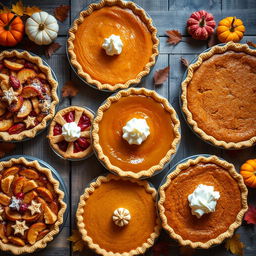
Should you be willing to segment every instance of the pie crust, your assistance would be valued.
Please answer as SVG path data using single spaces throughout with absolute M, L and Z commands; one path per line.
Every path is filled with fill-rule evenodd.
M 48 169 L 41 166 L 36 160 L 34 161 L 28 161 L 23 157 L 21 157 L 17 159 L 13 158 L 7 161 L 1 162 L 0 163 L 0 170 L 1 170 L 6 167 L 10 167 L 14 165 L 15 164 L 23 164 L 27 166 L 33 167 L 37 170 L 45 175 L 54 187 L 55 192 L 59 195 L 58 200 L 60 207 L 58 214 L 57 219 L 53 226 L 53 229 L 40 240 L 38 240 L 35 244 L 31 245 L 26 245 L 22 247 L 3 243 L 0 239 L 0 249 L 4 251 L 10 251 L 14 254 L 17 255 L 25 253 L 33 253 L 35 250 L 44 248 L 46 247 L 48 242 L 52 241 L 55 235 L 59 233 L 60 230 L 59 227 L 63 222 L 63 216 L 67 206 L 65 202 L 63 201 L 64 197 L 64 192 L 59 189 L 59 183 L 52 175 L 51 171 Z
M 187 121 L 194 131 L 203 139 L 218 147 L 222 147 L 226 149 L 239 149 L 252 146 L 256 143 L 256 136 L 252 137 L 251 139 L 239 142 L 226 142 L 222 140 L 218 140 L 212 136 L 207 134 L 200 128 L 198 126 L 197 122 L 193 118 L 193 116 L 188 107 L 187 94 L 187 88 L 189 84 L 193 77 L 195 71 L 203 62 L 203 61 L 208 59 L 214 55 L 224 53 L 227 51 L 243 52 L 251 55 L 256 56 L 256 50 L 251 49 L 247 44 L 241 44 L 230 42 L 222 46 L 218 45 L 213 47 L 208 51 L 201 53 L 198 57 L 197 61 L 189 66 L 187 70 L 187 75 L 185 80 L 183 81 L 181 86 L 182 88 L 181 101 L 182 99 L 182 109 L 186 117 Z
M 137 89 L 131 88 L 129 89 L 120 91 L 116 94 L 108 98 L 104 104 L 99 108 L 96 116 L 93 122 L 92 129 L 93 146 L 95 150 L 100 161 L 102 161 L 110 171 L 112 171 L 120 176 L 125 176 L 135 178 L 148 177 L 152 176 L 156 172 L 162 170 L 166 164 L 170 161 L 171 157 L 176 153 L 177 149 L 180 139 L 180 123 L 176 115 L 175 111 L 170 105 L 167 99 L 163 98 L 154 91 L 143 88 Z M 163 105 L 165 110 L 171 113 L 171 116 L 174 126 L 173 126 L 175 137 L 172 143 L 172 147 L 170 149 L 157 165 L 155 165 L 148 169 L 136 173 L 131 171 L 125 171 L 118 167 L 114 165 L 112 165 L 108 157 L 104 153 L 99 141 L 99 137 L 98 133 L 99 129 L 99 124 L 103 117 L 105 111 L 109 108 L 112 103 L 117 101 L 121 98 L 131 95 L 142 95 L 147 96 L 153 98 L 157 102 Z
M 158 50 L 159 40 L 157 37 L 157 30 L 154 26 L 151 18 L 149 18 L 147 14 L 143 9 L 138 7 L 135 3 L 127 1 L 117 0 L 103 0 L 99 3 L 90 4 L 87 10 L 82 11 L 79 16 L 74 22 L 72 26 L 69 31 L 69 37 L 67 41 L 68 47 L 68 51 L 70 58 L 71 63 L 76 69 L 79 76 L 87 81 L 88 83 L 93 85 L 100 90 L 106 89 L 107 90 L 114 91 L 118 89 L 123 89 L 127 88 L 133 84 L 138 84 L 144 76 L 148 75 L 152 66 L 156 63 L 156 58 L 160 52 Z M 113 85 L 107 83 L 103 84 L 97 80 L 93 79 L 88 73 L 84 72 L 81 66 L 77 60 L 76 55 L 74 51 L 74 46 L 73 42 L 75 38 L 75 34 L 78 28 L 78 25 L 82 23 L 85 17 L 90 15 L 94 10 L 97 10 L 105 6 L 116 6 L 116 5 L 123 8 L 127 8 L 133 11 L 137 15 L 138 15 L 143 22 L 147 25 L 149 31 L 151 32 L 153 44 L 152 55 L 149 63 L 145 66 L 144 70 L 139 73 L 134 79 L 130 80 L 125 83 L 120 83 Z
M 4 58 L 14 57 L 21 58 L 25 59 L 37 65 L 40 70 L 46 75 L 48 81 L 52 88 L 51 89 L 51 95 L 52 99 L 49 114 L 44 117 L 43 119 L 38 125 L 31 129 L 22 131 L 21 133 L 16 134 L 12 134 L 12 135 L 7 132 L 0 132 L 0 139 L 4 140 L 5 141 L 13 141 L 11 140 L 19 141 L 27 137 L 28 138 L 32 138 L 36 136 L 37 132 L 38 132 L 46 127 L 49 120 L 52 119 L 55 113 L 55 108 L 59 101 L 57 94 L 57 89 L 58 85 L 57 81 L 55 81 L 52 75 L 51 70 L 50 68 L 43 64 L 42 59 L 39 57 L 30 55 L 29 52 L 25 51 L 20 52 L 15 50 L 11 51 L 4 51 L 0 53 L 0 60 Z
M 75 121 L 77 124 L 79 120 L 83 113 L 84 113 L 90 118 L 91 124 L 94 117 L 92 113 L 88 110 L 84 108 L 76 106 L 71 106 L 66 108 L 59 111 L 55 116 L 50 125 L 49 130 L 48 138 L 51 145 L 53 149 L 66 159 L 80 159 L 84 158 L 93 152 L 91 144 L 86 150 L 75 153 L 72 152 L 73 148 L 72 146 L 68 147 L 66 152 L 60 150 L 59 146 L 55 143 L 58 138 L 57 136 L 64 136 L 60 135 L 54 136 L 53 133 L 53 129 L 56 123 L 58 123 L 62 125 L 62 126 L 66 123 L 67 123 L 62 116 L 69 112 L 74 111 L 79 114 L 75 116 Z M 83 137 L 88 138 L 90 141 L 90 129 L 82 131 L 81 132 L 81 136 L 83 133 Z M 68 143 L 71 145 L 73 145 L 73 143 Z
M 88 244 L 89 248 L 93 249 L 96 253 L 105 256 L 130 256 L 139 254 L 143 254 L 147 249 L 153 246 L 155 239 L 159 236 L 161 228 L 160 218 L 157 218 L 157 222 L 154 231 L 146 241 L 139 247 L 132 250 L 128 252 L 119 253 L 115 253 L 110 251 L 107 251 L 99 246 L 99 245 L 94 243 L 92 238 L 88 236 L 86 231 L 84 221 L 83 223 L 84 206 L 86 205 L 86 201 L 93 192 L 97 188 L 103 183 L 112 180 L 117 180 L 121 179 L 124 180 L 128 180 L 139 185 L 144 187 L 147 192 L 151 194 L 155 201 L 157 198 L 157 193 L 155 189 L 150 186 L 148 182 L 124 177 L 121 178 L 111 174 L 105 176 L 99 176 L 96 181 L 92 182 L 89 187 L 84 190 L 84 194 L 80 196 L 80 201 L 78 205 L 77 214 L 76 212 L 77 224 L 78 228 L 82 236 L 83 241 L 84 241 Z
M 184 163 L 179 164 L 172 173 L 167 176 L 166 181 L 159 189 L 159 198 L 158 205 L 160 217 L 162 221 L 162 226 L 169 234 L 172 238 L 177 240 L 183 246 L 189 246 L 193 248 L 198 248 L 198 247 L 206 249 L 214 245 L 222 243 L 225 239 L 231 237 L 236 229 L 241 225 L 244 215 L 248 208 L 247 201 L 247 197 L 248 191 L 244 183 L 241 175 L 237 173 L 233 165 L 225 161 L 220 159 L 216 156 L 206 157 L 200 156 L 195 159 L 191 159 Z M 235 222 L 228 227 L 227 231 L 221 234 L 217 238 L 211 239 L 204 243 L 202 242 L 194 242 L 190 240 L 184 240 L 180 235 L 176 233 L 168 223 L 165 213 L 164 203 L 166 198 L 165 194 L 165 190 L 171 183 L 172 179 L 179 175 L 179 174 L 183 169 L 187 169 L 190 166 L 196 164 L 200 162 L 209 163 L 214 163 L 228 170 L 229 173 L 237 182 L 241 192 L 241 201 L 242 207 L 236 218 Z

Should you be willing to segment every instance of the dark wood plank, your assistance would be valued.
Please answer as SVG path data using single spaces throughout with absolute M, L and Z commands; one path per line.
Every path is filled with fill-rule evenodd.
M 222 0 L 222 7 L 223 11 L 231 9 L 256 9 L 256 1 L 254 0 L 245 0 L 247 1 L 239 0 Z
M 169 0 L 169 10 L 174 10 L 183 9 L 181 10 L 187 9 L 191 11 L 195 11 L 205 9 L 203 10 L 209 11 L 219 9 L 220 11 L 221 7 L 221 0 L 186 0 L 182 1 L 174 0 Z

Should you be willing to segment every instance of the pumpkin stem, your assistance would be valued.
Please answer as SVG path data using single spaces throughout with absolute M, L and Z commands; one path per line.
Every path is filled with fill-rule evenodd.
M 44 30 L 45 29 L 45 25 L 41 23 L 39 26 L 39 30 Z
M 202 16 L 201 21 L 200 19 L 199 25 L 200 27 L 204 27 L 205 25 L 205 16 Z
M 4 26 L 5 31 L 6 30 L 9 30 L 10 28 L 10 26 L 14 20 L 17 16 L 18 15 L 14 15 L 12 19 L 10 20 L 8 24 Z
M 235 27 L 234 23 L 236 19 L 236 17 L 233 17 L 231 24 L 231 26 L 230 31 L 233 32 L 234 32 L 234 31 L 236 27 Z

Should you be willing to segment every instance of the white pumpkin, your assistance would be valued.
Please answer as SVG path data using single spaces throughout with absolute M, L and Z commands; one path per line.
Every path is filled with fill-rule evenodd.
M 47 45 L 49 44 L 57 37 L 59 29 L 58 23 L 56 19 L 51 15 L 46 12 L 43 11 L 41 12 L 34 13 L 29 19 L 28 17 L 25 27 L 26 34 L 28 35 L 29 39 L 39 45 Z

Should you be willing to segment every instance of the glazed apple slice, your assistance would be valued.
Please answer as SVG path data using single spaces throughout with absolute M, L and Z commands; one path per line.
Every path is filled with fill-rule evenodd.
M 7 243 L 8 241 L 7 237 L 6 236 L 6 228 L 4 224 L 2 223 L 0 223 L 0 238 L 3 243 Z
M 6 109 L 5 108 L 1 108 L 0 106 L 0 116 L 4 115 L 6 111 Z
M 57 215 L 59 210 L 59 208 L 57 202 L 53 201 L 52 201 L 49 206 L 50 208 L 54 213 L 55 214 Z
M 22 170 L 18 173 L 22 176 L 24 176 L 29 179 L 35 179 L 33 180 L 38 179 L 39 179 L 39 176 L 37 172 L 36 171 L 32 169 L 27 168 Z
M 22 218 L 20 214 L 19 213 L 15 211 L 10 211 L 12 210 L 8 207 L 5 207 L 4 210 L 6 217 L 8 220 L 13 221 L 20 220 Z
M 33 190 L 29 192 L 24 195 L 23 203 L 27 203 L 26 204 L 32 203 L 30 202 L 34 199 L 39 195 Z
M 18 96 L 17 99 L 17 101 L 12 103 L 8 108 L 10 112 L 18 112 L 21 108 L 22 107 L 24 100 L 23 102 L 23 98 L 22 96 Z
M 21 84 L 22 84 L 27 80 L 30 78 L 32 78 L 36 77 L 37 74 L 36 73 L 34 70 L 27 68 L 23 68 L 25 69 L 20 70 L 17 75 L 17 77 Z
M 8 59 L 4 59 L 4 60 L 3 62 L 6 67 L 12 70 L 13 70 L 17 71 L 22 69 L 24 66 L 25 65 L 21 64 L 7 60 Z
M 18 173 L 20 169 L 18 166 L 13 166 L 9 168 L 5 170 L 4 170 L 2 174 L 4 178 L 5 177 L 10 175 L 14 175 Z
M 28 116 L 32 110 L 32 105 L 30 101 L 31 100 L 25 99 L 22 105 L 22 106 L 17 114 L 17 117 L 20 118 L 24 118 Z
M 40 232 L 39 233 L 37 237 L 37 241 L 40 240 L 47 235 L 50 231 L 49 229 L 46 229 Z
M 57 219 L 57 215 L 53 212 L 45 201 L 45 200 L 39 197 L 37 198 L 39 199 L 37 199 L 39 203 L 41 203 L 44 214 L 44 219 L 46 224 L 51 224 L 55 223 L 55 222 Z
M 10 204 L 10 197 L 5 194 L 1 192 L 0 193 L 0 204 L 6 206 Z
M 1 188 L 4 193 L 9 195 L 10 193 L 11 186 L 15 176 L 13 175 L 9 175 L 11 176 L 7 176 L 7 177 L 2 179 L 1 182 Z
M 32 105 L 34 110 L 36 114 L 39 114 L 41 112 L 39 106 L 39 101 L 37 97 L 32 97 L 34 98 L 31 98 Z
M 40 232 L 42 232 L 45 228 L 46 230 L 46 225 L 44 223 L 40 222 L 38 223 L 36 223 L 30 226 L 30 227 L 27 234 L 27 238 L 28 242 L 32 245 L 37 241 L 37 238 Z
M 24 240 L 20 239 L 22 238 L 11 236 L 8 237 L 9 242 L 15 245 L 23 247 L 21 246 L 25 246 L 25 244 Z
M 40 196 L 47 202 L 52 202 L 53 200 L 53 196 L 51 192 L 51 191 L 44 187 L 39 187 L 35 190 L 38 192 L 39 196 Z
M 26 125 L 25 124 L 20 122 L 21 123 L 17 123 L 12 126 L 8 129 L 8 133 L 11 134 L 18 134 L 25 130 L 26 129 Z
M 28 180 L 24 177 L 21 176 L 19 177 L 14 181 L 13 185 L 13 189 L 14 195 L 18 195 L 17 194 L 22 192 L 23 188 L 25 185 L 27 181 Z
M 28 180 L 30 181 L 27 181 L 23 188 L 23 193 L 26 193 L 38 187 L 37 183 L 33 180 Z
M 26 212 L 23 216 L 22 214 L 22 219 L 23 219 L 27 222 L 34 222 L 38 220 L 41 214 L 39 213 L 32 215 L 30 213 Z
M 13 124 L 13 119 L 4 119 L 0 121 L 0 132 L 8 131 L 11 127 Z

